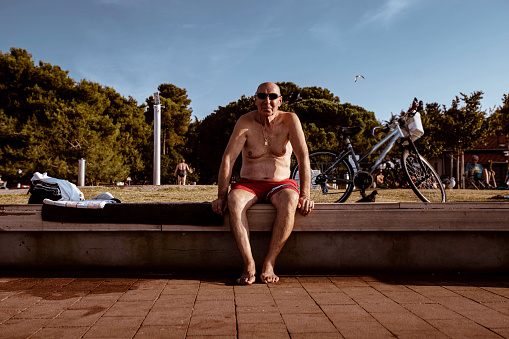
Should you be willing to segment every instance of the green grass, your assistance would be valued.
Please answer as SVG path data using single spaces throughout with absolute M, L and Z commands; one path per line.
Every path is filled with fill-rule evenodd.
M 199 185 L 177 186 L 170 185 L 156 186 L 150 186 L 132 185 L 134 186 L 113 187 L 97 186 L 80 188 L 84 194 L 86 199 L 90 199 L 104 192 L 109 192 L 115 197 L 126 203 L 180 202 L 209 202 L 217 198 L 217 186 L 203 186 Z M 491 202 L 500 201 L 509 202 L 509 199 L 489 199 L 499 195 L 504 196 L 509 196 L 509 190 L 466 190 L 457 189 L 453 190 L 447 190 L 447 198 L 448 202 Z M 378 189 L 377 202 L 416 202 L 420 201 L 415 195 L 411 189 Z M 27 204 L 29 196 L 25 190 L 12 189 L 8 191 L 2 191 L 0 198 L 0 204 Z M 354 202 L 360 198 L 360 194 L 354 191 L 347 202 Z

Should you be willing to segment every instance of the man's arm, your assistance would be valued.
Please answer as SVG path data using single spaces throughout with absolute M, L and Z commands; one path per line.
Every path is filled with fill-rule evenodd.
M 218 177 L 218 198 L 212 202 L 212 208 L 215 213 L 222 215 L 225 210 L 226 212 L 227 204 L 227 199 L 229 183 L 231 177 L 233 166 L 243 147 L 246 141 L 247 126 L 242 116 L 238 121 L 231 136 L 228 144 L 223 155 Z
M 314 203 L 310 198 L 311 176 L 309 153 L 300 121 L 296 114 L 290 113 L 289 137 L 293 150 L 293 151 L 297 158 L 299 170 L 300 191 L 300 195 L 298 208 L 301 214 L 305 216 L 311 212 L 314 207 Z

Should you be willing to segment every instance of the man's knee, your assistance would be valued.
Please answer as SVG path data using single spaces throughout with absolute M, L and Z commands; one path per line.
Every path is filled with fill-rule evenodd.
M 299 200 L 299 193 L 292 189 L 283 189 L 276 193 L 275 193 L 271 199 L 271 202 L 277 210 L 283 209 L 296 210 Z
M 230 191 L 227 198 L 228 203 L 228 207 L 230 211 L 241 211 L 247 207 L 249 207 L 256 202 L 256 196 L 253 194 L 243 190 L 235 189 Z

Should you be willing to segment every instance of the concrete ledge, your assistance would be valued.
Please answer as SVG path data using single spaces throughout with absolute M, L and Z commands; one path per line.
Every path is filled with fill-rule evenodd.
M 371 204 L 319 204 L 314 212 L 305 218 L 297 214 L 295 229 L 278 259 L 277 268 L 281 271 L 340 271 L 471 272 L 509 272 L 509 203 L 457 203 L 435 204 L 413 203 L 375 203 Z M 41 219 L 41 205 L 0 205 L 0 253 L 0 268 L 69 269 L 225 269 L 240 268 L 241 262 L 231 234 L 227 215 L 222 226 L 157 225 L 135 224 L 91 224 L 46 222 Z M 270 232 L 275 215 L 275 209 L 269 205 L 255 205 L 248 214 L 252 235 L 253 254 L 260 264 L 270 241 Z
M 315 210 L 305 218 L 296 212 L 294 232 L 319 231 L 440 231 L 509 231 L 509 203 L 367 203 L 363 204 L 349 203 L 342 204 L 317 204 Z M 105 224 L 75 223 L 67 223 L 43 221 L 41 217 L 42 205 L 0 205 L 0 231 L 184 231 L 188 232 L 197 231 L 229 231 L 229 221 L 226 215 L 222 226 L 165 225 L 139 224 Z M 275 216 L 275 208 L 268 204 L 254 205 L 247 213 L 251 231 L 270 232 Z

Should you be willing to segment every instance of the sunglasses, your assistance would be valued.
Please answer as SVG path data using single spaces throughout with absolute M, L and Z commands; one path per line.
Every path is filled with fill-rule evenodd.
M 270 94 L 264 93 L 256 93 L 256 97 L 261 100 L 265 100 L 268 96 L 270 100 L 274 100 L 282 96 L 276 93 L 268 93 Z

